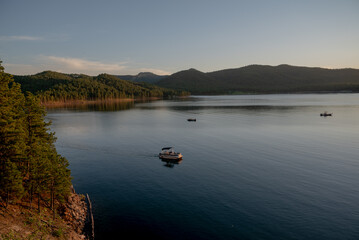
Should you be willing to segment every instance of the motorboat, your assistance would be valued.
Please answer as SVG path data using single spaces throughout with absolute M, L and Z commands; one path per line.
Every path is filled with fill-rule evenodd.
M 182 154 L 174 151 L 173 147 L 163 147 L 161 153 L 159 153 L 159 158 L 163 160 L 181 160 L 183 156 Z
M 187 121 L 191 121 L 196 122 L 196 118 L 191 118 L 187 119 Z

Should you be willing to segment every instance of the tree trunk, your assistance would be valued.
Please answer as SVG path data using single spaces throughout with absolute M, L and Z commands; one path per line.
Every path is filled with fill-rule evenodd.
M 55 200 L 53 195 L 53 219 L 55 220 L 55 216 L 56 216 Z M 54 194 L 53 194 L 54 195 Z
M 9 190 L 7 190 L 6 203 L 6 209 L 8 207 L 9 199 Z
M 51 208 L 53 212 L 53 219 L 55 219 L 55 202 L 54 195 L 54 191 L 55 190 L 51 189 Z
M 40 193 L 38 193 L 38 211 L 40 214 Z
M 33 195 L 33 188 L 31 185 L 30 192 L 30 209 L 32 209 L 32 205 Z

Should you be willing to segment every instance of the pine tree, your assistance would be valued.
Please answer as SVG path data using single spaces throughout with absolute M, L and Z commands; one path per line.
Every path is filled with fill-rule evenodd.
M 70 171 L 67 169 L 68 163 L 66 159 L 57 154 L 54 144 L 56 139 L 53 134 L 49 131 L 48 127 L 51 123 L 45 123 L 44 119 L 46 114 L 45 109 L 40 104 L 39 99 L 30 93 L 27 93 L 25 104 L 26 123 L 28 135 L 27 146 L 28 144 L 27 158 L 28 162 L 27 173 L 29 177 L 27 189 L 30 194 L 30 202 L 32 202 L 33 194 L 37 194 L 39 200 L 41 197 L 41 193 L 50 194 L 51 209 L 55 210 L 55 198 L 59 201 L 64 199 L 64 197 L 68 195 L 71 184 Z M 38 201 L 38 208 L 40 208 L 40 205 Z
M 62 202 L 70 192 L 71 180 L 68 161 L 57 153 L 54 143 L 56 139 L 53 132 L 51 133 L 49 127 L 50 123 L 45 122 L 46 111 L 41 105 L 39 100 L 40 99 L 28 92 L 25 98 L 21 92 L 19 84 L 14 83 L 11 75 L 4 73 L 0 60 L 0 195 L 1 199 L 6 199 L 6 206 L 11 198 L 18 199 L 25 195 L 29 197 L 31 207 L 34 194 L 38 200 L 38 210 L 40 211 L 41 201 L 46 200 L 50 195 L 51 208 L 55 211 L 55 202 Z
M 43 157 L 45 149 L 44 148 L 44 138 L 47 134 L 43 117 L 44 115 L 44 109 L 40 105 L 38 101 L 32 94 L 28 93 L 26 97 L 24 109 L 26 117 L 25 124 L 27 132 L 27 137 L 26 142 L 27 146 L 26 157 L 26 165 L 24 169 L 24 174 L 26 182 L 26 189 L 30 196 L 30 206 L 31 206 L 34 193 L 39 193 L 41 189 L 40 188 L 40 184 L 41 176 L 44 172 L 46 168 L 42 167 L 47 158 Z
M 51 158 L 53 161 L 51 165 L 52 166 L 50 172 L 49 183 L 51 208 L 53 211 L 55 217 L 56 205 L 56 199 L 59 203 L 64 202 L 65 198 L 70 194 L 71 179 L 70 175 L 70 171 L 67 167 L 69 166 L 68 162 L 65 158 L 61 156 L 57 154 Z
M 4 164 L 1 172 L 0 179 L 1 192 L 4 197 L 5 197 L 6 201 L 6 208 L 8 205 L 9 201 L 11 197 L 17 196 L 23 193 L 22 180 L 21 174 L 17 167 L 15 163 L 8 159 L 6 159 L 5 161 L 4 159 Z
M 24 127 L 24 113 L 23 111 L 24 97 L 20 89 L 20 85 L 15 83 L 10 75 L 5 73 L 0 60 L 0 195 L 8 201 L 11 196 L 20 196 L 23 192 L 23 188 L 21 178 L 21 171 L 20 171 L 25 155 L 26 144 L 25 141 L 26 131 Z

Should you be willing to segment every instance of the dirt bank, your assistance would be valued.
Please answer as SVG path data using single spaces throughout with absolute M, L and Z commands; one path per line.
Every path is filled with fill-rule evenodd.
M 84 195 L 79 195 L 73 192 L 69 197 L 65 203 L 58 207 L 56 217 L 53 219 L 53 212 L 45 206 L 41 206 L 42 208 L 39 213 L 37 207 L 33 206 L 31 209 L 29 204 L 25 202 L 15 202 L 11 203 L 5 208 L 4 204 L 0 205 L 0 240 L 11 239 L 64 239 L 81 240 L 88 239 L 85 232 L 84 232 L 87 214 L 87 204 L 86 204 Z

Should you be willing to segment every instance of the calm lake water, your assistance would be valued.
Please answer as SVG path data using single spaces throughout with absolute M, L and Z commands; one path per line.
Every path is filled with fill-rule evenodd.
M 130 103 L 49 110 L 47 118 L 53 121 L 52 129 L 58 138 L 56 145 L 59 153 L 69 160 L 76 192 L 89 194 L 93 202 L 97 239 L 253 239 L 359 239 L 359 94 L 307 94 L 299 95 L 202 96 L 178 100 L 157 101 L 144 103 Z M 172 146 L 184 155 L 183 161 L 178 164 L 167 164 L 158 158 L 161 147 Z M 319 117 L 320 112 L 333 112 L 333 117 Z M 186 118 L 196 118 L 197 122 L 188 122 Z

